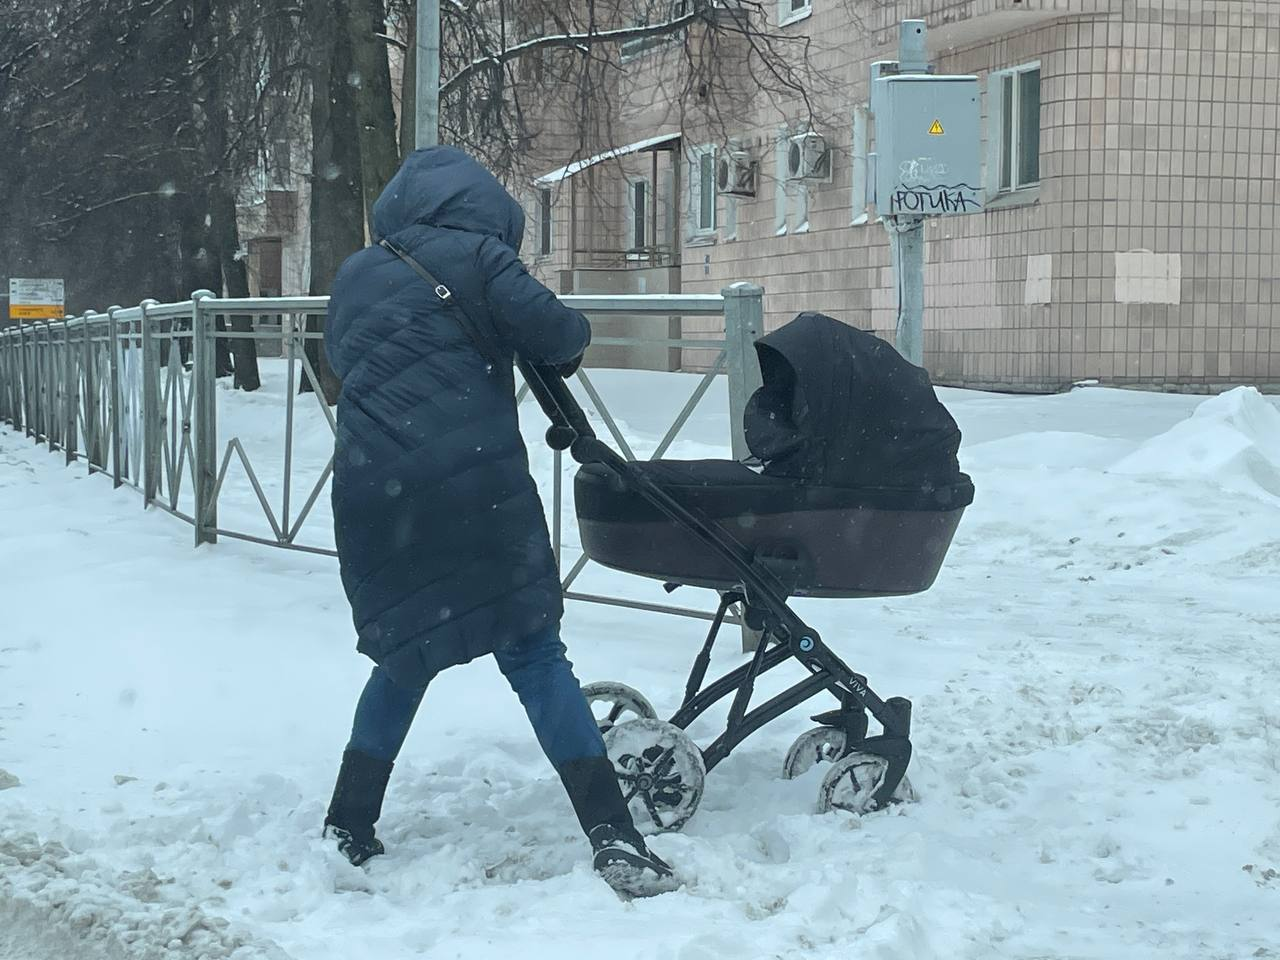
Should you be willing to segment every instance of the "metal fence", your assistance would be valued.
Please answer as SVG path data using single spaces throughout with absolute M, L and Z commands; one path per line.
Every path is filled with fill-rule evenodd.
M 90 473 L 109 473 L 116 487 L 131 486 L 141 494 L 143 507 L 157 507 L 192 525 L 196 546 L 226 537 L 282 548 L 335 556 L 332 547 L 306 539 L 307 523 L 333 472 L 332 444 L 327 442 L 328 462 L 303 464 L 314 480 L 298 510 L 293 495 L 299 403 L 315 403 L 330 431 L 337 432 L 334 411 L 322 400 L 318 375 L 304 348 L 323 334 L 308 330 L 307 318 L 325 315 L 326 297 L 222 299 L 200 290 L 185 302 L 162 305 L 154 301 L 55 321 L 40 321 L 0 330 L 0 420 L 65 456 L 67 464 L 84 463 Z M 671 316 L 722 319 L 723 337 L 599 337 L 596 345 L 661 346 L 710 352 L 714 357 L 651 455 L 654 460 L 666 453 L 718 375 L 728 375 L 730 419 L 725 428 L 735 457 L 746 457 L 741 412 L 760 379 L 752 342 L 763 333 L 762 289 L 738 283 L 717 295 L 567 296 L 560 299 L 591 317 L 610 315 L 652 317 L 664 334 Z M 255 464 L 240 434 L 219 443 L 219 393 L 216 365 L 217 340 L 246 339 L 282 344 L 287 376 L 282 398 L 284 426 L 278 462 Z M 573 590 L 588 561 L 584 554 L 563 575 L 565 598 L 712 619 L 710 612 Z M 580 370 L 576 380 L 618 449 L 629 459 L 636 459 L 632 448 L 588 370 Z M 550 524 L 557 561 L 561 560 L 564 523 L 563 454 L 554 453 Z M 220 523 L 219 514 L 235 486 L 233 464 L 248 484 L 236 491 L 262 511 L 255 532 L 243 510 Z M 240 331 L 217 329 L 217 319 L 223 318 L 279 318 L 279 329 Z M 268 469 L 279 490 L 278 500 L 269 495 Z M 297 393 L 303 379 L 312 386 L 312 396 Z

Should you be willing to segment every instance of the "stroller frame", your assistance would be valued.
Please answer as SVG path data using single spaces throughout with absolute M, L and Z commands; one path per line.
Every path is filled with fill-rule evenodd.
M 787 604 L 794 565 L 784 559 L 754 554 L 719 525 L 688 509 L 599 439 L 558 371 L 519 361 L 519 368 L 538 403 L 551 422 L 545 439 L 554 450 L 568 450 L 577 464 L 602 464 L 611 470 L 629 491 L 639 495 L 674 522 L 689 530 L 731 564 L 740 577 L 737 587 L 721 592 L 720 604 L 704 644 L 689 673 L 683 703 L 668 722 L 682 729 L 730 694 L 734 695 L 723 733 L 701 752 L 708 772 L 753 732 L 825 690 L 837 697 L 839 708 L 812 717 L 816 723 L 845 732 L 844 756 L 856 752 L 881 757 L 888 763 L 884 779 L 872 796 L 874 810 L 888 805 L 904 776 L 911 756 L 911 702 L 903 697 L 880 698 L 869 686 L 866 678 L 849 668 Z M 762 635 L 751 660 L 704 686 L 714 645 L 730 607 L 742 603 L 747 624 Z M 794 658 L 810 675 L 753 709 L 748 709 L 759 676 Z M 884 733 L 868 738 L 869 714 L 881 724 Z M 680 584 L 666 584 L 669 592 Z

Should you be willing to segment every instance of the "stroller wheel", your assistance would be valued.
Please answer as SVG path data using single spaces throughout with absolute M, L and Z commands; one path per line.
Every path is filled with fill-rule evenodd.
M 844 730 L 828 726 L 820 726 L 803 733 L 790 747 L 784 760 L 783 777 L 788 780 L 800 777 L 819 763 L 832 763 L 840 759 L 844 754 L 847 738 Z
M 623 715 L 630 714 L 627 719 L 651 719 L 657 717 L 657 713 L 647 699 L 632 687 L 617 682 L 606 681 L 590 683 L 582 686 L 583 694 L 591 708 L 602 734 L 606 733 L 617 724 Z M 598 709 L 597 704 L 603 705 Z
M 834 809 L 841 809 L 857 814 L 866 813 L 874 808 L 874 794 L 881 785 L 888 770 L 888 761 L 880 756 L 854 751 L 836 762 L 826 775 L 820 788 L 818 809 L 821 814 Z
M 702 796 L 706 770 L 701 751 L 682 729 L 667 722 L 651 718 L 642 718 L 615 725 L 604 735 L 605 744 L 637 828 L 645 834 L 680 829 L 694 814 Z

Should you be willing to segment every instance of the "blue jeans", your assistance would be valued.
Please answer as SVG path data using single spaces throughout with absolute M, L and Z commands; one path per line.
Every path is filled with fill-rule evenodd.
M 543 751 L 555 767 L 572 760 L 606 755 L 605 747 L 596 722 L 573 673 L 556 624 L 494 653 L 497 664 L 523 705 Z M 395 761 L 426 690 L 411 690 L 395 685 L 380 667 L 375 666 L 358 702 L 348 749 L 357 750 L 382 760 Z

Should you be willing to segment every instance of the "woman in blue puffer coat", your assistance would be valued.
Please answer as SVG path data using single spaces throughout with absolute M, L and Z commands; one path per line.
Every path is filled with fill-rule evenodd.
M 348 258 L 334 280 L 325 335 L 326 355 L 341 381 L 332 495 L 341 577 L 352 608 L 359 649 L 376 663 L 359 701 L 325 827 L 351 862 L 358 865 L 385 849 L 373 832 L 392 767 L 430 680 L 445 668 L 492 654 L 524 706 L 540 744 L 560 776 L 593 849 L 595 867 L 616 888 L 635 895 L 674 887 L 670 868 L 648 850 L 633 824 L 600 735 L 560 640 L 561 589 L 543 512 L 519 430 L 511 356 L 567 370 L 577 365 L 591 337 L 588 322 L 529 275 L 517 257 L 525 225 L 521 207 L 486 169 L 457 148 L 433 147 L 411 153 L 374 206 L 375 244 Z M 495 335 L 502 362 L 488 361 L 459 323 L 459 301 Z M 418 262 L 452 292 L 453 303 L 444 299 L 402 257 Z

